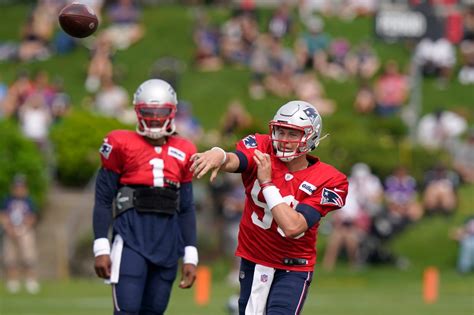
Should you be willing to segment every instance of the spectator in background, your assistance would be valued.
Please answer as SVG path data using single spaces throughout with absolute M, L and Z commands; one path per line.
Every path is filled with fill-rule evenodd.
M 319 14 L 326 15 L 324 16 L 330 15 L 333 13 L 331 1 L 329 0 L 298 0 L 298 13 L 301 21 L 306 22 L 315 16 Z
M 60 4 L 58 2 L 46 1 L 38 1 L 37 5 L 28 18 L 21 31 L 21 41 L 18 50 L 18 59 L 21 61 L 40 60 L 44 60 L 50 57 L 51 53 L 49 46 L 57 23 L 57 14 L 60 8 Z
M 39 0 L 33 12 L 34 29 L 36 34 L 47 42 L 51 40 L 58 24 L 57 16 L 64 3 L 61 3 L 64 1 Z
M 474 184 L 474 129 L 472 129 L 468 132 L 467 139 L 463 140 L 458 139 L 454 139 L 449 143 L 448 148 L 452 156 L 453 160 L 453 167 L 455 171 L 459 174 L 462 180 L 467 183 Z
M 41 70 L 35 74 L 32 84 L 31 88 L 28 92 L 28 97 L 33 94 L 40 94 L 44 99 L 44 100 L 49 109 L 53 101 L 56 93 L 53 86 L 50 83 L 49 75 L 47 71 Z
M 119 0 L 110 6 L 106 12 L 111 24 L 104 32 L 105 35 L 112 44 L 114 48 L 122 50 L 126 49 L 130 46 L 139 41 L 144 35 L 145 30 L 141 22 L 141 11 L 134 0 Z
M 24 136 L 32 140 L 44 153 L 48 152 L 49 146 L 49 141 L 48 137 L 49 133 L 49 129 L 53 118 L 44 97 L 41 93 L 34 93 L 28 97 L 28 98 L 19 110 L 19 123 Z
M 384 192 L 386 204 L 389 212 L 393 213 L 397 213 L 404 217 L 410 218 L 411 221 L 416 221 L 423 215 L 422 209 L 417 200 L 417 184 L 415 179 L 409 175 L 407 169 L 403 166 L 399 166 L 394 171 L 385 181 L 385 192 Z
M 27 72 L 23 70 L 20 70 L 17 75 L 17 79 L 13 82 L 8 90 L 7 94 L 3 103 L 3 113 L 5 117 L 17 117 L 19 109 L 26 99 L 28 95 L 32 88 L 33 84 Z
M 371 217 L 382 211 L 384 195 L 384 188 L 380 179 L 373 173 L 368 165 L 364 163 L 357 163 L 352 166 L 349 182 L 354 190 L 357 202 L 360 208 Z
M 463 117 L 453 112 L 440 108 L 433 112 L 425 115 L 419 120 L 417 134 L 418 141 L 424 148 L 434 150 L 443 148 L 451 140 L 456 138 L 466 131 L 467 127 L 467 122 Z
M 465 40 L 474 41 L 474 5 L 470 5 L 469 7 L 468 5 L 464 11 L 464 20 L 463 18 L 464 24 L 464 33 L 463 40 Z
M 345 206 L 338 211 L 333 213 L 331 217 L 331 225 L 332 229 L 329 237 L 322 264 L 324 269 L 331 272 L 333 270 L 340 252 L 344 249 L 347 255 L 351 267 L 355 268 L 360 264 L 359 251 L 360 244 L 366 232 L 364 228 L 368 227 L 363 223 L 366 221 L 367 215 L 359 205 L 357 201 L 357 197 L 349 179 L 349 188 Z
M 8 87 L 7 83 L 5 83 L 0 74 L 0 119 L 1 119 L 5 116 L 4 109 L 5 111 L 4 105 L 5 107 L 4 102 L 8 94 Z
M 85 87 L 88 92 L 93 93 L 97 91 L 100 87 L 101 79 L 109 78 L 111 79 L 113 75 L 113 65 L 112 60 L 114 53 L 111 42 L 108 37 L 100 34 L 94 44 L 94 47 L 91 51 L 91 59 L 88 68 L 87 78 L 85 83 Z
M 307 32 L 302 33 L 296 41 L 294 50 L 299 70 L 310 69 L 314 69 L 319 73 L 327 73 L 328 51 L 330 43 L 330 38 L 327 34 L 323 32 L 324 28 L 324 23 L 319 17 L 313 17 L 306 21 Z
M 392 264 L 401 269 L 405 269 L 409 267 L 409 261 L 405 258 L 398 255 L 391 251 L 386 245 L 387 241 L 392 239 L 406 229 L 407 227 L 420 219 L 422 215 L 422 209 L 416 199 L 416 180 L 408 174 L 405 167 L 399 166 L 394 170 L 393 174 L 385 180 L 385 190 L 384 195 L 386 207 L 371 209 L 376 210 L 371 213 L 372 218 L 369 231 L 362 243 L 360 251 L 362 261 L 371 264 Z M 360 181 L 363 188 L 366 181 Z M 372 195 L 376 197 L 377 193 Z
M 463 57 L 464 57 L 461 68 L 458 75 L 458 79 L 461 84 L 466 85 L 470 84 L 474 84 L 474 41 L 469 42 L 463 42 L 461 45 L 463 53 Z
M 338 81 L 345 81 L 348 76 L 348 72 L 346 68 L 347 59 L 350 49 L 350 44 L 348 40 L 344 38 L 336 38 L 331 41 L 328 52 L 328 66 L 324 75 L 329 77 Z
M 242 63 L 245 58 L 243 50 L 242 33 L 241 23 L 242 17 L 241 13 L 237 11 L 234 11 L 230 19 L 225 22 L 221 27 L 220 51 L 225 62 L 234 63 Z
M 454 230 L 451 234 L 451 238 L 458 241 L 460 246 L 459 251 L 457 263 L 457 270 L 461 273 L 466 273 L 474 271 L 474 216 L 469 216 L 465 221 L 462 226 Z
M 264 83 L 266 90 L 279 97 L 287 97 L 291 96 L 293 89 L 292 81 L 297 69 L 296 59 L 291 50 L 283 46 L 282 39 L 272 37 L 269 42 L 269 70 L 264 80 Z
M 402 232 L 417 219 L 402 211 L 402 208 L 385 208 L 372 219 L 372 223 L 369 231 L 362 243 L 360 249 L 361 261 L 370 264 L 387 264 L 394 265 L 400 269 L 404 269 L 408 268 L 410 263 L 407 258 L 400 256 L 395 253 L 387 246 L 387 242 L 391 240 Z
M 363 114 L 372 113 L 375 108 L 376 104 L 374 92 L 372 88 L 368 83 L 364 82 L 362 82 L 356 95 L 353 106 L 356 111 L 357 112 Z
M 341 9 L 339 14 L 342 18 L 346 20 L 350 20 L 355 17 L 362 16 L 372 16 L 377 8 L 377 1 L 373 0 L 349 0 L 347 1 L 342 1 Z
M 94 103 L 94 107 L 95 111 L 104 116 L 110 117 L 114 117 L 120 120 L 122 120 L 126 114 L 129 102 L 129 96 L 127 90 L 121 86 L 115 84 L 111 77 L 106 76 L 102 78 L 101 88 L 98 92 L 95 97 Z
M 451 214 L 455 211 L 457 204 L 457 194 L 456 192 L 459 185 L 459 176 L 454 172 L 449 170 L 442 163 L 438 163 L 435 167 L 425 173 L 423 199 L 423 204 L 426 214 L 433 214 L 437 213 L 446 214 Z
M 345 63 L 345 66 L 350 75 L 359 77 L 364 80 L 371 79 L 378 70 L 380 66 L 380 62 L 378 57 L 374 49 L 373 49 L 368 41 L 364 41 L 358 45 L 351 50 L 347 56 Z
M 271 39 L 268 34 L 260 34 L 258 38 L 255 43 L 253 50 L 250 57 L 249 63 L 250 69 L 252 73 L 251 81 L 249 87 L 249 94 L 252 99 L 261 99 L 265 97 L 266 93 L 265 91 L 264 80 L 266 73 L 268 73 L 270 66 L 270 43 Z
M 221 30 L 220 52 L 224 61 L 233 64 L 248 64 L 251 57 L 253 47 L 258 38 L 259 34 L 257 20 L 253 14 L 238 11 L 234 11 L 232 17 L 222 25 Z
M 53 88 L 55 92 L 54 98 L 51 104 L 51 111 L 54 123 L 60 120 L 68 113 L 71 106 L 71 99 L 69 95 L 65 92 L 64 87 L 64 82 L 62 78 L 56 77 L 53 82 Z
M 458 78 L 461 84 L 474 84 L 474 4 L 465 10 L 464 17 L 464 35 L 462 41 L 460 45 L 460 52 L 462 63 L 461 68 L 459 72 Z
M 16 175 L 12 183 L 10 195 L 8 195 L 1 205 L 0 210 L 0 221 L 5 233 L 3 247 L 3 257 L 6 270 L 6 286 L 9 293 L 18 293 L 21 287 L 20 280 L 22 274 L 25 279 L 25 287 L 27 291 L 32 294 L 38 293 L 40 288 L 37 278 L 36 270 L 37 258 L 37 251 L 34 227 L 37 219 L 36 214 L 36 210 L 30 197 L 25 176 L 21 175 Z
M 362 242 L 367 238 L 371 223 L 371 218 L 381 212 L 383 199 L 383 187 L 380 180 L 376 175 L 372 174 L 369 166 L 363 163 L 357 163 L 353 165 L 349 179 L 349 190 L 345 206 L 333 215 L 332 228 L 323 261 L 323 267 L 328 270 L 332 270 L 341 249 L 345 248 L 348 256 L 349 262 L 352 267 L 358 267 L 363 261 L 360 251 Z
M 407 99 L 409 90 L 408 83 L 406 76 L 400 73 L 398 65 L 395 60 L 389 60 L 385 65 L 383 74 L 376 80 L 375 85 L 376 112 L 381 116 L 390 116 L 399 111 Z
M 273 36 L 279 38 L 283 38 L 293 31 L 292 30 L 293 24 L 289 4 L 284 0 L 282 0 L 282 3 L 276 8 L 271 17 L 268 26 L 269 33 Z
M 445 38 L 432 39 L 430 38 L 424 38 L 417 45 L 415 53 L 415 63 L 420 66 L 422 72 L 425 77 L 435 77 L 439 79 L 440 87 L 445 87 L 449 81 L 456 62 L 456 54 L 454 46 Z
M 196 51 L 194 57 L 194 61 L 199 70 L 206 71 L 215 71 L 221 69 L 222 65 L 222 61 L 219 55 L 219 47 L 220 35 L 218 30 L 209 23 L 207 16 L 203 13 L 199 13 L 193 33 L 193 40 L 196 47 Z

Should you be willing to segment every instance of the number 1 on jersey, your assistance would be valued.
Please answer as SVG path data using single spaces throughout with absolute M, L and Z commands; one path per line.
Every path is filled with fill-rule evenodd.
M 164 167 L 164 163 L 163 159 L 158 158 L 154 158 L 149 161 L 149 164 L 153 166 L 153 171 L 152 169 L 153 175 L 153 185 L 156 187 L 163 187 L 164 185 L 164 173 L 163 171 Z

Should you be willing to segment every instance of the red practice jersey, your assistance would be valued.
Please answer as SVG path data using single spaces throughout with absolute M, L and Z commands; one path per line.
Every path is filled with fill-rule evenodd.
M 236 255 L 265 266 L 281 269 L 303 271 L 312 271 L 316 260 L 316 240 L 319 223 L 315 224 L 300 236 L 294 239 L 286 237 L 273 218 L 271 210 L 267 206 L 257 179 L 257 166 L 253 159 L 255 149 L 271 155 L 272 167 L 272 181 L 279 190 L 286 203 L 294 208 L 300 203 L 310 206 L 324 216 L 331 211 L 341 208 L 344 204 L 348 189 L 348 184 L 346 176 L 333 167 L 320 161 L 317 157 L 307 156 L 310 163 L 309 168 L 294 172 L 290 172 L 285 164 L 278 159 L 273 153 L 272 142 L 269 135 L 249 135 L 237 144 L 237 150 L 243 153 L 249 162 L 247 168 L 242 174 L 243 183 L 245 187 L 246 199 L 243 215 L 241 220 Z M 307 265 L 289 266 L 283 264 L 283 258 L 298 258 L 307 259 Z
M 170 181 L 176 183 L 183 183 L 192 181 L 192 173 L 189 171 L 190 167 L 190 158 L 196 151 L 195 145 L 187 139 L 177 136 L 168 136 L 165 144 L 161 146 L 154 146 L 148 142 L 141 136 L 134 131 L 124 130 L 116 130 L 109 133 L 105 139 L 100 149 L 102 165 L 105 169 L 112 171 L 121 175 L 120 182 L 123 185 L 137 185 L 161 187 L 166 186 L 166 181 Z

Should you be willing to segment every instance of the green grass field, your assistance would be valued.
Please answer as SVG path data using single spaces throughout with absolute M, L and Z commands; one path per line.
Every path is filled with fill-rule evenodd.
M 474 315 L 474 275 L 462 276 L 452 271 L 444 271 L 440 273 L 440 289 L 438 302 L 431 304 L 424 304 L 422 297 L 422 271 L 400 271 L 393 269 L 380 269 L 358 272 L 350 272 L 342 267 L 332 274 L 316 272 L 311 287 L 304 309 L 304 314 L 339 315 L 463 315 Z M 40 294 L 33 296 L 24 294 L 14 295 L 7 295 L 3 288 L 0 289 L 0 315 L 90 315 L 111 314 L 112 303 L 109 286 L 101 284 L 99 280 L 76 280 L 64 282 L 43 282 L 43 289 Z M 228 297 L 237 292 L 222 282 L 212 282 L 210 304 L 199 307 L 194 301 L 194 290 L 181 290 L 175 285 L 167 315 L 210 315 L 226 314 L 226 304 Z

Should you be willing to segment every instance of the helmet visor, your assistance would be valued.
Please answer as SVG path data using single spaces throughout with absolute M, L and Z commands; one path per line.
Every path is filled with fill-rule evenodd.
M 135 108 L 140 127 L 144 125 L 149 128 L 160 128 L 165 126 L 167 122 L 168 122 L 174 118 L 176 109 L 176 106 L 171 104 L 161 105 L 156 105 L 140 104 L 135 106 Z
M 142 105 L 141 106 L 137 106 L 137 111 L 140 116 L 144 118 L 165 118 L 171 115 L 173 111 L 173 110 L 171 106 L 166 106 L 162 107 Z

